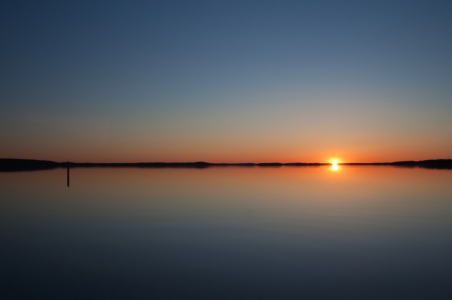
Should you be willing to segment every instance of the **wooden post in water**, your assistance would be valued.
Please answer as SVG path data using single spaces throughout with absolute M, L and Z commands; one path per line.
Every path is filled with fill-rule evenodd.
M 67 165 L 67 187 L 71 186 L 70 185 L 70 164 L 68 160 Z

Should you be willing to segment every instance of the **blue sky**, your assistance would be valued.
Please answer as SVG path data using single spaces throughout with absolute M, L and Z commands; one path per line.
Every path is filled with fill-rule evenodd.
M 0 5 L 0 131 L 0 156 L 75 161 L 183 161 L 196 160 L 221 161 L 324 161 L 334 156 L 349 161 L 448 158 L 452 152 L 452 19 L 450 15 L 452 3 L 448 1 L 36 1 L 2 1 Z

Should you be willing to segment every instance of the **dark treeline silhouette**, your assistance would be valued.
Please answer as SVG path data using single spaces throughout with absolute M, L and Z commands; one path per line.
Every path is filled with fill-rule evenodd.
M 168 163 L 163 162 L 135 163 L 77 163 L 71 162 L 69 167 L 74 168 L 81 167 L 85 168 L 96 167 L 110 167 L 121 168 L 125 167 L 146 168 L 197 168 L 199 169 L 211 167 L 225 167 L 229 166 L 248 167 L 276 167 L 289 166 L 293 167 L 310 166 L 317 166 L 332 165 L 329 163 L 302 163 L 300 162 L 290 163 L 210 163 L 202 162 Z M 0 159 L 0 171 L 5 172 L 43 170 L 48 170 L 58 168 L 67 168 L 69 162 L 57 162 L 41 160 L 21 159 Z M 452 159 L 437 159 L 435 160 L 413 161 L 403 161 L 387 163 L 344 163 L 339 165 L 349 165 L 353 166 L 366 165 L 376 165 L 374 166 L 387 165 L 401 167 L 415 167 L 435 169 L 452 169 Z
M 64 166 L 61 164 L 56 162 L 43 160 L 19 159 L 0 159 L 0 171 L 21 171 L 44 170 L 48 170 L 58 168 Z
M 390 164 L 394 166 L 411 167 L 419 167 L 433 169 L 452 169 L 452 160 L 450 159 L 437 159 L 435 160 L 413 161 L 406 161 L 394 162 Z

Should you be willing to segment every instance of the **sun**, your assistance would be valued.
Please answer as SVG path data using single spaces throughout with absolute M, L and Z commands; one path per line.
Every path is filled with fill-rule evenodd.
M 342 160 L 336 157 L 330 159 L 333 172 L 334 171 L 338 171 L 339 169 L 339 167 L 338 167 L 341 162 L 342 164 Z
M 338 162 L 337 161 L 333 161 L 332 164 L 332 169 L 335 171 L 339 170 L 338 169 Z

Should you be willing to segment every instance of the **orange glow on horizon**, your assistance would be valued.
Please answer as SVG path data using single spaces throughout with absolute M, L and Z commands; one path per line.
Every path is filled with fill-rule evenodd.
M 422 160 L 444 158 L 450 158 L 450 152 L 438 148 L 433 151 L 421 147 L 417 148 L 413 147 L 411 151 L 405 151 L 395 143 L 393 151 L 367 148 L 361 149 L 328 149 L 306 149 L 282 150 L 263 147 L 261 149 L 234 147 L 223 147 L 200 144 L 184 147 L 177 145 L 157 144 L 153 147 L 141 147 L 137 144 L 128 144 L 112 143 L 104 145 L 89 145 L 82 143 L 60 145 L 56 143 L 52 148 L 24 143 L 4 144 L 5 148 L 2 152 L 2 158 L 14 158 L 48 160 L 62 162 L 118 163 L 151 162 L 190 162 L 203 161 L 213 163 L 269 163 L 273 162 L 288 163 L 298 162 L 305 163 L 331 163 L 336 160 L 339 166 L 344 163 L 367 163 L 390 162 L 408 160 Z
M 333 157 L 333 158 L 328 159 L 328 162 L 334 165 L 337 165 L 343 163 L 343 160 L 337 157 Z

